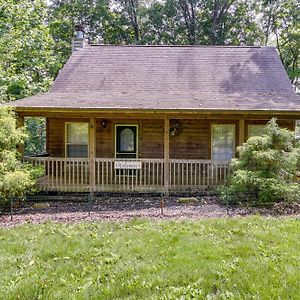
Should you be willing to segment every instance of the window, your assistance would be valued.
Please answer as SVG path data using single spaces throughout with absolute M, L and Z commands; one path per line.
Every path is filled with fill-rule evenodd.
M 229 160 L 234 157 L 235 151 L 235 125 L 233 124 L 212 124 L 212 160 L 216 160 L 220 161 L 223 160 Z
M 88 157 L 88 123 L 85 123 L 75 122 L 73 123 L 66 123 L 66 156 L 69 157 Z
M 266 130 L 266 125 L 250 124 L 252 125 L 248 125 L 248 138 L 255 136 L 261 136 L 265 134 Z
M 295 135 L 296 139 L 298 139 L 299 141 L 300 137 L 300 120 L 296 120 L 295 125 Z

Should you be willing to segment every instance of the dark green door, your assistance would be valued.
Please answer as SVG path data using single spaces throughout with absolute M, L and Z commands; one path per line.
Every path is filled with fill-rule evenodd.
M 116 125 L 116 158 L 137 158 L 137 126 L 131 125 Z

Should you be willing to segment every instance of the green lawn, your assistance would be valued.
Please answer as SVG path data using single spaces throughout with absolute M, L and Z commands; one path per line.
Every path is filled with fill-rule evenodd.
M 300 220 L 296 218 L 272 218 L 248 217 L 232 219 L 215 219 L 196 221 L 160 221 L 134 220 L 130 222 L 109 222 L 70 224 L 66 225 L 49 223 L 41 225 L 25 225 L 10 229 L 0 229 L 0 299 L 192 299 L 300 299 Z

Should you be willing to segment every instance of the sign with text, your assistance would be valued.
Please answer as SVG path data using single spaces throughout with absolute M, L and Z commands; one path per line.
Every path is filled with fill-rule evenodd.
M 141 168 L 142 165 L 140 161 L 115 161 L 114 164 L 115 169 L 141 169 Z

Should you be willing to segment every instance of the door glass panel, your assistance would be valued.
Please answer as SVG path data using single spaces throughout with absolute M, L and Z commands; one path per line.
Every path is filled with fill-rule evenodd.
M 120 152 L 134 152 L 135 136 L 133 130 L 129 128 L 126 128 L 122 130 L 120 134 Z

